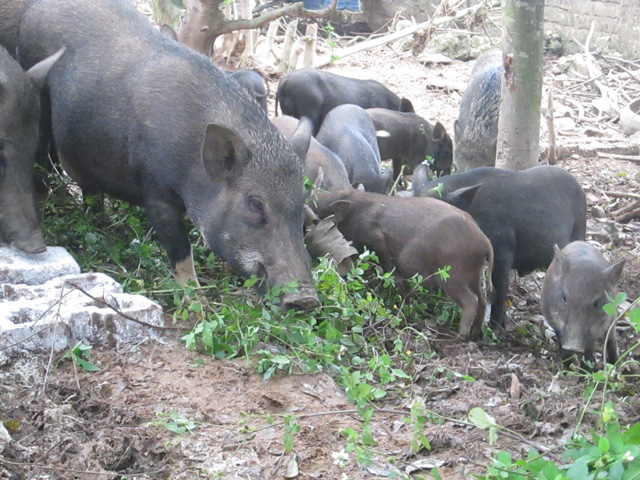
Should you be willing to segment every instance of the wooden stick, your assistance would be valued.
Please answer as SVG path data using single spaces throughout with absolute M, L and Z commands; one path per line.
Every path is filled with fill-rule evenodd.
M 614 221 L 618 222 L 619 223 L 624 223 L 633 219 L 636 217 L 640 217 L 640 207 L 637 208 L 627 213 L 617 217 L 614 217 Z
M 303 68 L 314 68 L 314 61 L 317 39 L 317 31 L 318 27 L 317 23 L 307 25 L 305 32 L 305 36 L 302 40 L 304 47 Z
M 610 153 L 601 152 L 597 152 L 598 156 L 602 158 L 608 158 L 629 161 L 635 163 L 640 164 L 640 157 L 636 156 L 629 156 Z
M 548 140 L 549 142 L 547 152 L 547 161 L 549 165 L 554 165 L 557 163 L 556 152 L 556 138 L 554 122 L 553 92 L 553 85 L 551 85 L 548 92 L 548 102 L 547 111 L 545 115 L 545 119 L 547 124 L 548 132 Z
M 619 209 L 612 211 L 611 214 L 614 218 L 631 211 L 635 210 L 636 208 L 640 208 L 640 200 L 637 201 L 632 203 Z
M 602 192 L 608 196 L 610 196 L 616 198 L 629 198 L 640 199 L 640 194 L 630 193 L 626 192 L 606 191 Z

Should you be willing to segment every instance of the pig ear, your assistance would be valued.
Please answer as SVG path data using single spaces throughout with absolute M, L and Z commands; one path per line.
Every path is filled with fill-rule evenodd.
M 329 208 L 333 215 L 333 222 L 337 224 L 343 221 L 347 215 L 351 206 L 351 202 L 347 200 L 337 200 L 330 204 Z
M 310 143 L 313 124 L 309 118 L 303 116 L 290 140 L 291 143 L 295 152 L 304 163 Z
M 411 113 L 415 113 L 415 111 L 411 101 L 403 97 L 401 100 L 400 105 L 399 111 L 402 112 Z
M 424 189 L 429 180 L 429 166 L 423 162 L 418 165 L 414 170 L 413 175 L 411 180 L 412 184 L 412 188 L 414 195 L 418 196 Z
M 315 178 L 313 182 L 314 186 L 314 189 L 320 189 L 324 182 L 324 171 L 322 167 L 318 167 L 317 173 Z
M 242 170 L 251 160 L 251 153 L 242 139 L 233 131 L 225 127 L 214 124 L 208 124 L 206 127 L 205 136 L 202 145 L 201 152 L 204 165 L 208 175 L 214 180 L 225 180 L 233 174 L 238 176 Z
M 608 279 L 611 286 L 616 285 L 620 279 L 626 260 L 624 259 L 606 268 L 603 273 L 605 274 Z
M 460 138 L 462 135 L 462 129 L 457 119 L 454 122 L 454 139 L 457 145 L 457 142 L 458 144 Z
M 443 141 L 446 135 L 446 131 L 443 125 L 439 122 L 437 122 L 434 127 L 431 136 L 432 141 L 437 142 Z
M 462 210 L 466 210 L 471 204 L 481 186 L 482 185 L 478 184 L 473 186 L 461 188 L 454 191 L 447 195 L 446 199 L 447 203 L 453 204 Z
M 175 41 L 178 41 L 178 37 L 176 31 L 170 26 L 166 24 L 163 24 L 160 29 L 160 32 L 166 37 Z
M 52 55 L 32 66 L 27 72 L 27 74 L 38 88 L 41 89 L 44 87 L 48 75 L 52 66 L 56 63 L 66 50 L 64 46 Z
M 558 266 L 559 272 L 565 272 L 569 267 L 569 265 L 565 255 L 562 251 L 557 244 L 554 244 L 554 260 Z

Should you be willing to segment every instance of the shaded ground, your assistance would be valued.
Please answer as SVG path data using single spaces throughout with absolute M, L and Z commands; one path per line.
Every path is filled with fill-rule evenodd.
M 585 414 L 584 381 L 573 375 L 560 376 L 540 315 L 538 296 L 542 273 L 514 281 L 507 331 L 502 342 L 461 343 L 448 331 L 414 325 L 429 337 L 428 346 L 416 338 L 406 345 L 414 352 L 414 364 L 404 366 L 414 379 L 379 403 L 372 425 L 376 444 L 373 467 L 359 467 L 353 459 L 342 469 L 331 455 L 347 445 L 339 429 L 359 426 L 358 415 L 328 374 L 279 376 L 266 381 L 245 361 L 219 361 L 185 350 L 176 337 L 168 337 L 165 346 L 147 343 L 115 350 L 95 347 L 94 362 L 103 369 L 95 374 L 75 370 L 68 360 L 53 368 L 48 351 L 0 367 L 0 418 L 20 420 L 0 460 L 0 478 L 38 478 L 59 479 L 80 478 L 191 479 L 195 478 L 262 479 L 293 477 L 297 467 L 299 479 L 385 478 L 393 467 L 408 473 L 411 464 L 428 470 L 437 465 L 443 478 L 467 478 L 483 471 L 492 453 L 502 448 L 525 455 L 530 445 L 500 434 L 497 445 L 489 445 L 487 432 L 457 423 L 428 423 L 425 431 L 433 450 L 411 453 L 412 427 L 397 411 L 407 412 L 414 400 L 423 399 L 426 408 L 447 417 L 464 419 L 472 407 L 481 406 L 503 426 L 521 434 L 536 445 L 552 447 L 569 438 L 584 413 L 582 431 L 597 420 L 591 411 L 599 405 L 597 397 Z M 589 236 L 602 244 L 612 257 L 629 259 L 621 287 L 632 299 L 640 296 L 639 223 L 614 224 L 607 213 L 623 200 L 605 195 L 605 190 L 639 193 L 640 167 L 632 162 L 586 156 L 577 147 L 559 165 L 573 173 L 585 188 L 590 207 L 598 205 L 604 209 L 604 219 L 589 219 Z M 355 77 L 375 78 L 413 101 L 416 111 L 432 121 L 439 120 L 451 131 L 459 103 L 459 93 L 429 86 L 433 79 L 464 83 L 472 66 L 461 63 L 424 66 L 386 47 L 348 57 L 331 71 Z M 619 389 L 621 423 L 640 422 L 638 385 L 625 385 Z M 282 415 L 309 415 L 300 419 L 292 453 L 284 452 Z M 165 428 L 172 413 L 197 423 L 192 433 L 177 435 Z M 591 142 L 578 122 L 564 143 L 583 146 Z M 618 328 L 623 349 L 638 340 L 624 322 Z M 616 138 L 617 125 L 605 125 L 605 138 Z

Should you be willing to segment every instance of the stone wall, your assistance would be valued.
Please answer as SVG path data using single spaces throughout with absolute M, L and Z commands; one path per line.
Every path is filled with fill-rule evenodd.
M 574 51 L 580 48 L 571 40 L 574 38 L 584 45 L 592 22 L 595 22 L 594 33 L 590 44 L 592 51 L 606 46 L 606 50 L 619 52 L 629 59 L 635 59 L 640 58 L 640 2 L 636 0 L 545 0 L 545 28 L 556 32 L 561 35 L 570 51 Z

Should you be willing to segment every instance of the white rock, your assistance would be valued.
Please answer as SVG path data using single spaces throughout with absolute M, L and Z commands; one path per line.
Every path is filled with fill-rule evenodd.
M 80 267 L 72 256 L 63 247 L 47 247 L 46 251 L 38 254 L 30 254 L 8 247 L 0 247 L 0 283 L 5 283 L 35 285 L 43 283 L 53 278 L 63 275 L 80 274 Z
M 27 351 L 51 349 L 58 351 L 73 347 L 79 340 L 89 344 L 107 343 L 113 345 L 120 343 L 134 343 L 146 338 L 162 341 L 162 336 L 154 328 L 137 323 L 133 319 L 157 326 L 163 325 L 163 311 L 158 304 L 142 296 L 123 293 L 121 285 L 106 275 L 99 273 L 64 275 L 40 285 L 16 285 L 0 284 L 0 350 L 5 358 L 0 358 L 0 364 L 7 360 L 6 355 Z

